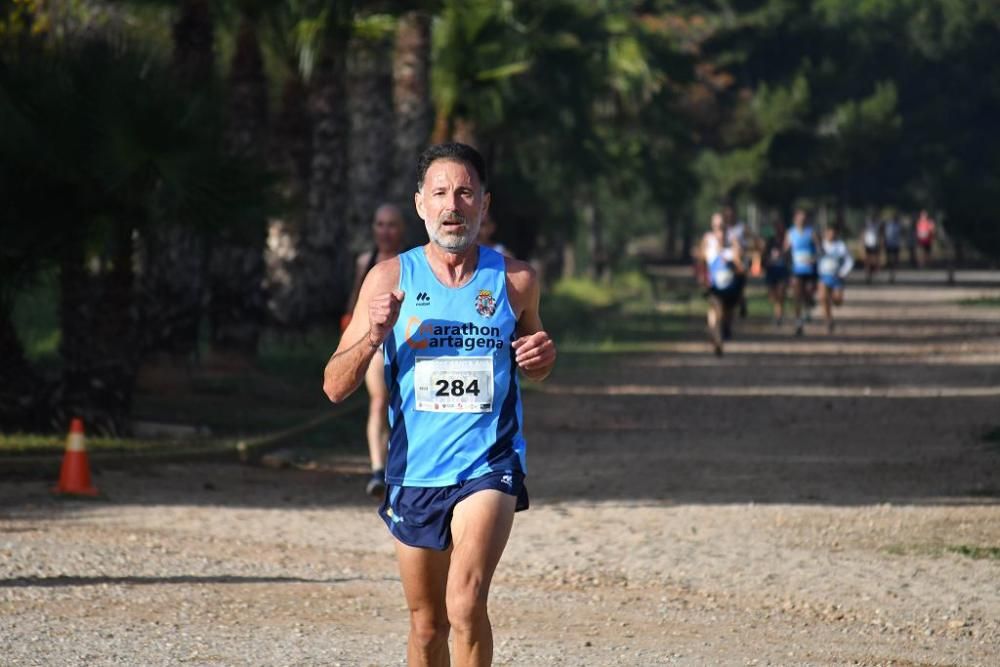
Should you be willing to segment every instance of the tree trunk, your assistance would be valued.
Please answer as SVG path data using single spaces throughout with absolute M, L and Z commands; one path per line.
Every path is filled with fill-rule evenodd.
M 609 260 L 604 237 L 603 228 L 593 201 L 589 195 L 584 197 L 580 210 L 586 236 L 588 255 L 588 264 L 586 268 L 586 275 L 593 280 L 607 281 L 610 277 Z
M 694 239 L 695 227 L 693 217 L 689 210 L 684 214 L 682 233 L 682 245 L 679 257 L 682 261 L 687 262 L 691 261 L 691 256 Z
M 204 296 L 206 266 L 204 241 L 196 231 L 184 225 L 182 220 L 155 226 L 144 241 L 141 290 L 142 298 L 141 307 L 146 333 L 147 352 L 164 353 L 174 362 L 191 360 L 197 356 L 198 334 Z M 173 26 L 174 53 L 172 65 L 179 87 L 194 94 L 202 93 L 210 87 L 214 73 L 214 31 L 208 0 L 181 0 L 178 21 Z
M 389 140 L 393 136 L 392 79 L 391 41 L 388 36 L 375 38 L 357 35 L 351 39 L 349 47 L 347 100 L 350 120 L 350 138 L 348 142 L 349 163 L 351 167 L 348 177 L 350 198 L 349 207 L 349 243 L 355 253 L 371 246 L 371 220 L 376 207 L 389 200 L 393 166 L 393 150 Z
M 413 242 L 423 238 L 423 229 L 415 215 L 413 197 L 416 187 L 416 159 L 429 142 L 434 118 L 430 87 L 431 29 L 431 18 L 426 12 L 412 11 L 401 15 L 397 26 L 393 64 L 393 103 L 395 119 L 395 133 L 393 181 L 391 188 L 392 198 L 408 218 L 410 230 L 408 235 Z
M 335 322 L 339 317 L 348 294 L 353 269 L 346 225 L 347 197 L 347 121 L 345 109 L 345 66 L 346 42 L 335 38 L 326 49 L 317 65 L 308 104 L 313 126 L 312 157 L 306 223 L 301 237 L 299 274 L 294 279 L 295 288 L 302 296 L 305 323 Z
M 305 304 L 299 291 L 295 289 L 294 278 L 301 273 L 299 252 L 303 225 L 303 209 L 308 191 L 311 156 L 311 125 L 307 108 L 307 90 L 294 65 L 290 68 L 294 73 L 285 84 L 282 96 L 282 107 L 273 129 L 274 140 L 271 144 L 271 166 L 281 177 L 282 193 L 287 204 L 282 218 L 271 219 L 268 223 L 267 244 L 265 253 L 267 306 L 271 319 L 284 327 L 301 326 L 304 321 Z
M 136 378 L 140 348 L 136 334 L 133 289 L 131 226 L 116 221 L 108 261 L 95 270 L 85 267 L 86 258 L 82 249 L 62 259 L 60 269 L 60 352 L 63 359 L 62 402 L 65 416 L 81 416 L 93 432 L 108 435 L 120 435 L 129 433 L 132 401 Z
M 255 358 L 266 311 L 263 287 L 264 275 L 264 248 L 266 220 L 244 220 L 238 229 L 224 231 L 212 246 L 208 268 L 210 302 L 209 327 L 212 352 L 246 362 Z M 229 151 L 234 155 L 256 162 L 263 161 L 267 153 L 267 84 L 255 25 L 248 17 L 242 17 L 230 77 L 230 111 L 227 141 Z
M 677 237 L 677 230 L 676 217 L 671 215 L 670 211 L 665 209 L 663 216 L 663 220 L 665 231 L 664 258 L 670 260 L 675 257 L 675 253 Z

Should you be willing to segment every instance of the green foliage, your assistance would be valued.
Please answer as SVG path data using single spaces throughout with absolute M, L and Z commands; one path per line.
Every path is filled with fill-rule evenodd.
M 978 560 L 983 559 L 1000 560 L 1000 547 L 985 547 L 969 545 L 946 546 L 946 551 Z
M 686 331 L 686 314 L 663 314 L 654 308 L 649 283 L 638 271 L 619 274 L 609 285 L 579 278 L 561 280 L 543 295 L 541 309 L 544 325 L 557 342 L 561 352 L 570 354 L 631 351 L 650 349 L 663 340 L 675 339 Z
M 706 42 L 711 60 L 735 76 L 733 89 L 740 93 L 726 98 L 732 126 L 742 131 L 723 135 L 728 141 L 716 149 L 722 154 L 745 155 L 749 146 L 766 148 L 749 184 L 744 159 L 703 161 L 699 172 L 712 191 L 729 189 L 728 194 L 748 193 L 764 203 L 786 209 L 796 197 L 804 196 L 839 206 L 878 207 L 890 203 L 913 209 L 920 207 L 944 211 L 947 231 L 973 242 L 982 251 L 1000 257 L 1000 232 L 992 222 L 1000 196 L 1000 141 L 990 109 L 1000 108 L 1000 79 L 994 69 L 982 67 L 1000 37 L 1000 4 L 986 0 L 816 0 L 794 3 L 783 0 L 751 0 L 739 3 Z
M 29 360 L 48 364 L 54 362 L 57 357 L 60 338 L 57 307 L 57 277 L 53 271 L 48 271 L 36 277 L 34 282 L 18 292 L 14 301 L 12 317 L 17 332 L 25 347 L 25 353 Z

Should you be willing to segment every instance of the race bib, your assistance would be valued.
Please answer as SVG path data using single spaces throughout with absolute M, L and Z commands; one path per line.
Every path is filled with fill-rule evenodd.
M 713 272 L 713 281 L 717 289 L 726 289 L 733 283 L 734 277 L 733 271 L 728 269 L 720 269 Z
M 864 245 L 870 248 L 878 246 L 878 236 L 876 231 L 871 229 L 866 229 L 864 233 Z
M 488 413 L 493 411 L 493 360 L 492 356 L 476 357 L 419 357 L 415 358 L 414 387 L 417 411 L 451 413 Z
M 837 258 L 828 256 L 821 259 L 819 265 L 819 273 L 828 276 L 835 275 L 840 267 L 840 262 Z
M 793 263 L 797 265 L 808 265 L 814 263 L 814 256 L 812 252 L 807 250 L 798 250 L 793 252 Z

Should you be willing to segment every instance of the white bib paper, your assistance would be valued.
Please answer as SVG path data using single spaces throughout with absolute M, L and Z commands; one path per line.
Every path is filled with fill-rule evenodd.
M 814 263 L 814 257 L 812 252 L 805 250 L 800 250 L 796 251 L 793 251 L 793 262 L 797 265 L 806 265 Z
M 819 274 L 827 276 L 831 276 L 836 274 L 840 267 L 840 261 L 834 257 L 826 256 L 821 259 L 819 266 Z
M 414 386 L 417 411 L 464 413 L 488 413 L 493 411 L 493 393 L 494 383 L 492 356 L 475 357 L 463 356 L 419 357 L 415 357 Z
M 734 279 L 734 275 L 733 271 L 727 268 L 723 268 L 715 271 L 713 275 L 715 284 L 718 289 L 726 289 L 731 285 Z

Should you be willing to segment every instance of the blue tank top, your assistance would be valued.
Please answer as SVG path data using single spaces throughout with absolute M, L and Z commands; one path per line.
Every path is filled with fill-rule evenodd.
M 405 292 L 398 320 L 384 343 L 385 374 L 389 393 L 390 440 L 386 479 L 390 485 L 431 487 L 447 486 L 493 472 L 526 472 L 522 411 L 514 354 L 510 344 L 515 337 L 516 317 L 507 296 L 505 258 L 494 250 L 479 245 L 478 265 L 470 281 L 457 289 L 443 286 L 432 272 L 422 246 L 399 255 L 400 269 L 399 289 Z
M 816 255 L 817 251 L 812 226 L 806 226 L 800 231 L 796 226 L 787 231 L 791 251 L 793 272 L 798 275 L 815 274 Z

